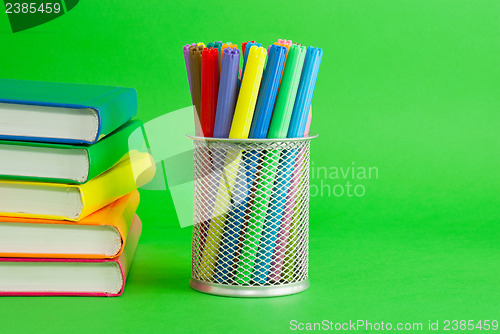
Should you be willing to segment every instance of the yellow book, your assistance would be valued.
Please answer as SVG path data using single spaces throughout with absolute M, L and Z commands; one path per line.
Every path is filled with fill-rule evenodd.
M 59 220 L 79 221 L 84 218 L 114 201 L 151 181 L 155 173 L 155 165 L 151 155 L 147 153 L 131 152 L 130 157 L 94 179 L 82 185 L 0 180 L 0 216 L 36 218 Z

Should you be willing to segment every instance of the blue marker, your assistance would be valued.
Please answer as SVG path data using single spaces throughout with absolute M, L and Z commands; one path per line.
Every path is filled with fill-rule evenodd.
M 290 187 L 290 182 L 293 171 L 293 168 L 298 152 L 297 148 L 289 151 L 283 151 L 281 157 L 276 179 L 274 186 L 270 204 L 270 208 L 267 215 L 255 267 L 252 278 L 256 283 L 264 283 L 268 280 L 268 276 L 276 242 L 278 232 L 286 202 L 286 198 Z M 322 50 L 317 48 L 309 47 L 307 51 L 297 93 L 287 136 L 289 138 L 303 137 L 305 130 L 322 56 Z
M 248 42 L 246 45 L 244 55 L 244 59 L 242 71 L 241 78 L 243 78 L 244 73 L 248 56 L 250 51 L 251 46 L 255 45 L 259 47 L 262 47 L 262 45 L 263 44 L 259 43 Z
M 252 138 L 267 138 L 270 123 L 280 83 L 284 65 L 287 51 L 286 47 L 276 45 L 272 45 L 269 54 L 265 71 L 263 77 L 254 115 L 249 137 Z
M 291 120 L 287 136 L 289 138 L 303 137 L 305 130 L 314 92 L 315 87 L 323 53 L 322 49 L 318 48 L 308 47 L 306 55 L 303 69 L 292 114 Z

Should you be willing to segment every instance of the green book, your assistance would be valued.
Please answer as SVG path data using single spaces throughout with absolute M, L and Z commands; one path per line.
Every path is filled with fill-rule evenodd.
M 9 141 L 0 141 L 0 179 L 52 182 L 74 184 L 84 184 L 103 173 L 118 163 L 129 157 L 129 153 L 133 150 L 143 150 L 147 146 L 136 139 L 143 138 L 142 121 L 130 121 L 104 139 L 92 145 L 75 145 Z

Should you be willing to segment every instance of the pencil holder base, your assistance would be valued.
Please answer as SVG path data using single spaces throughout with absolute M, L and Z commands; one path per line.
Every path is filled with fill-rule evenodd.
M 310 284 L 308 279 L 300 282 L 277 286 L 233 286 L 211 283 L 203 282 L 193 278 L 191 278 L 190 287 L 200 292 L 213 295 L 233 297 L 273 297 L 290 295 L 302 292 L 308 289 Z

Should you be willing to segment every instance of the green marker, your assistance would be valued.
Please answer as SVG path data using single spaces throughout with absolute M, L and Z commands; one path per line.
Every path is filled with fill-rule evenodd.
M 246 230 L 241 251 L 236 270 L 235 281 L 240 284 L 249 283 L 251 279 L 254 269 L 263 229 L 266 219 L 281 154 L 281 150 L 272 150 L 263 155 L 261 160 L 262 166 L 260 174 L 256 181 L 256 188 L 253 200 L 250 205 L 248 226 Z M 288 131 L 305 57 L 306 53 L 306 47 L 302 46 L 294 45 L 289 50 L 281 83 L 267 138 L 286 138 Z
M 268 134 L 268 138 L 286 138 L 292 114 L 295 101 L 306 54 L 306 47 L 304 46 L 292 45 L 288 53 L 283 76 L 280 86 Z

